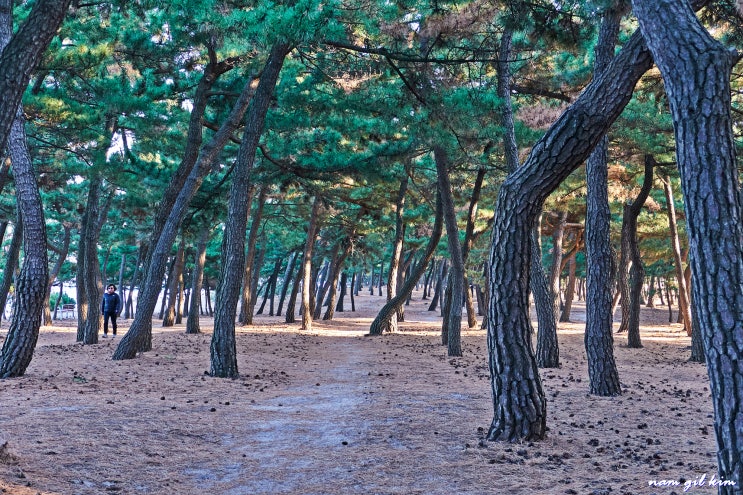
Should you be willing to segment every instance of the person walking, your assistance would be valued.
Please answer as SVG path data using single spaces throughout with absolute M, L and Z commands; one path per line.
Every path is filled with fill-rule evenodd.
M 103 338 L 107 338 L 108 330 L 108 324 L 110 318 L 112 327 L 112 335 L 116 337 L 117 331 L 117 317 L 121 309 L 121 300 L 119 296 L 116 292 L 116 286 L 112 284 L 109 284 L 103 296 L 101 307 L 101 310 L 104 317 L 104 321 Z

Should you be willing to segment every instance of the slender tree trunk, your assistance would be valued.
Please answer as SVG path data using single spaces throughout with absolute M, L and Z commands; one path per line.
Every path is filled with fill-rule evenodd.
M 284 60 L 291 48 L 288 44 L 278 43 L 273 46 L 260 78 L 247 118 L 241 144 L 236 158 L 223 243 L 222 264 L 218 285 L 214 329 L 210 346 L 211 362 L 210 375 L 225 378 L 233 378 L 238 376 L 235 330 L 235 321 L 241 276 L 245 266 L 245 234 L 248 212 L 247 194 L 251 179 L 251 172 L 265 120 Z M 250 278 L 244 281 L 249 284 Z
M 462 301 L 464 286 L 464 266 L 458 232 L 455 209 L 449 177 L 450 160 L 444 148 L 435 145 L 433 148 L 436 165 L 439 190 L 442 205 L 444 221 L 447 233 L 447 241 L 452 265 L 449 273 L 451 292 L 451 298 L 447 301 L 448 313 L 447 317 L 442 324 L 442 335 L 447 334 L 448 356 L 462 356 L 461 337 Z
M 297 251 L 293 251 L 291 255 L 284 274 L 282 288 L 276 313 L 276 316 L 281 316 L 282 310 L 287 292 L 288 288 L 292 281 L 294 272 L 293 271 L 296 264 L 297 255 Z
M 131 280 L 128 295 L 125 306 L 124 319 L 130 319 L 133 315 L 133 294 L 135 288 L 139 282 L 139 277 L 141 272 L 140 267 L 146 255 L 147 248 L 147 244 L 140 244 L 138 251 L 137 258 Z
M 201 227 L 198 241 L 196 257 L 192 274 L 192 293 L 186 326 L 186 334 L 196 334 L 201 333 L 199 320 L 200 316 L 200 308 L 204 269 L 206 258 L 206 253 L 209 237 L 210 230 L 206 221 Z
M 299 269 L 293 283 L 292 288 L 287 306 L 285 320 L 286 323 L 294 323 L 296 320 L 295 316 L 296 306 L 296 302 L 299 291 L 300 285 L 302 285 L 302 280 L 304 272 L 303 269 L 303 265 L 300 265 Z
M 396 217 L 395 233 L 388 277 L 387 292 L 387 301 L 392 300 L 397 294 L 399 277 L 398 276 L 403 249 L 405 233 L 405 225 L 403 217 L 403 213 L 405 204 L 405 196 L 408 186 L 408 171 L 406 166 L 403 179 L 401 181 L 397 196 L 395 213 Z M 382 331 L 388 332 L 396 332 L 398 328 L 398 316 L 396 312 L 386 323 L 390 326 Z
M 441 297 L 443 286 L 448 273 L 448 260 L 444 257 L 439 264 L 440 268 L 436 278 L 436 284 L 434 290 L 434 294 L 430 303 L 426 311 L 435 311 Z
M 653 177 L 653 169 L 656 162 L 651 155 L 645 155 L 645 172 L 643 185 L 640 192 L 634 202 L 630 205 L 625 205 L 623 219 L 623 236 L 622 249 L 627 251 L 629 260 L 631 264 L 629 280 L 629 299 L 623 302 L 623 315 L 625 312 L 625 305 L 627 314 L 628 348 L 642 348 L 639 329 L 640 309 L 640 293 L 645 275 L 639 250 L 637 236 L 637 219 L 652 187 Z
M 53 267 L 50 271 L 45 296 L 45 305 L 43 313 L 43 325 L 48 326 L 52 324 L 52 318 L 50 304 L 49 302 L 54 282 L 59 274 L 64 263 L 68 255 L 71 237 L 71 229 L 67 224 L 63 225 L 64 233 L 63 242 L 61 247 L 55 247 L 51 248 L 57 253 L 57 258 Z M 0 236 L 0 243 L 2 240 L 2 236 Z
M 397 313 L 397 306 L 402 305 L 425 271 L 428 264 L 433 258 L 441 236 L 443 228 L 443 212 L 442 203 L 439 195 L 436 202 L 436 213 L 434 225 L 429 240 L 427 247 L 422 259 L 413 272 L 403 285 L 396 296 L 389 301 L 380 311 L 371 325 L 369 335 L 381 335 L 388 326 L 385 322 Z
M 252 307 L 255 297 L 253 285 L 253 273 L 255 269 L 256 261 L 258 234 L 262 220 L 263 212 L 269 186 L 268 184 L 262 184 L 260 190 L 256 205 L 252 215 L 247 244 L 247 254 L 243 277 L 241 304 L 241 309 L 239 317 L 239 321 L 241 325 L 252 325 L 253 312 L 249 309 Z M 247 203 L 250 204 L 250 198 Z
M 344 312 L 344 300 L 347 293 L 347 289 L 348 279 L 347 271 L 343 271 L 341 275 L 340 282 L 340 290 L 337 304 L 335 310 L 337 312 Z
M 13 164 L 17 206 L 23 226 L 23 236 L 24 258 L 20 273 L 16 281 L 16 307 L 0 355 L 0 378 L 18 377 L 24 374 L 31 361 L 38 338 L 48 282 L 47 240 L 43 208 L 35 173 L 28 151 L 22 109 L 19 107 L 10 132 L 8 148 Z
M 302 261 L 302 319 L 301 330 L 311 330 L 312 324 L 312 312 L 310 302 L 310 298 L 312 274 L 312 253 L 319 225 L 319 217 L 321 206 L 321 199 L 316 196 L 313 202 L 312 210 L 310 214 L 307 239 L 305 245 Z
M 163 327 L 169 327 L 173 326 L 175 322 L 176 304 L 179 292 L 180 283 L 182 279 L 185 262 L 185 246 L 184 248 L 185 239 L 181 238 L 174 260 L 171 275 L 168 281 L 168 294 L 166 311 L 162 324 Z
M 2 283 L 0 285 L 0 324 L 7 304 L 7 299 L 12 285 L 14 276 L 19 262 L 21 248 L 23 241 L 23 229 L 21 211 L 17 212 L 18 217 L 14 227 L 11 242 L 8 248 L 5 267 L 4 266 Z
M 541 242 L 540 214 L 532 231 L 530 279 L 530 289 L 533 295 L 538 324 L 536 356 L 537 366 L 541 368 L 554 368 L 559 367 L 559 349 L 557 337 L 557 328 L 552 297 L 549 285 L 541 260 L 542 255 Z
M 327 310 L 323 316 L 323 320 L 332 320 L 334 315 L 339 277 L 346 259 L 351 253 L 353 246 L 353 238 L 354 234 L 351 234 L 346 240 L 343 250 L 339 258 L 334 264 L 331 271 L 330 282 L 330 286 L 328 295 Z
M 277 282 L 279 272 L 281 268 L 282 258 L 279 257 L 275 262 L 274 268 L 267 282 L 263 300 L 257 314 L 262 314 L 266 303 L 269 297 L 273 297 L 272 291 L 275 286 Z
M 574 298 L 576 285 L 576 254 L 574 251 L 568 259 L 568 283 L 565 292 L 565 297 L 564 306 L 560 318 L 560 322 L 570 322 L 570 316 L 572 307 L 572 303 Z
M 692 275 L 693 299 L 704 341 L 715 416 L 715 428 L 718 447 L 718 476 L 730 484 L 718 487 L 718 494 L 743 494 L 743 437 L 741 427 L 743 412 L 743 362 L 740 358 L 743 327 L 743 216 L 732 123 L 730 78 L 737 56 L 712 37 L 702 26 L 687 3 L 668 0 L 633 0 L 632 4 L 647 42 L 663 78 L 673 119 L 676 142 L 676 153 L 686 208 Z
M 678 231 L 673 193 L 671 181 L 669 176 L 665 176 L 662 180 L 667 206 L 671 246 L 673 251 L 676 270 L 676 274 L 679 285 L 679 312 L 682 316 L 685 331 L 690 337 L 692 333 L 691 314 L 689 299 L 689 290 L 685 279 Z
M 586 321 L 584 339 L 588 369 L 590 394 L 607 397 L 621 395 L 621 388 L 613 350 L 613 288 L 615 284 L 615 258 L 612 251 L 610 235 L 611 215 L 608 196 L 608 138 L 603 136 L 588 159 L 586 167 L 587 187 L 587 209 L 585 225 L 586 267 L 585 299 L 586 303 Z M 623 13 L 620 8 L 612 8 L 604 12 L 597 45 L 595 49 L 595 72 L 598 76 L 606 71 L 613 57 L 618 37 L 621 18 Z

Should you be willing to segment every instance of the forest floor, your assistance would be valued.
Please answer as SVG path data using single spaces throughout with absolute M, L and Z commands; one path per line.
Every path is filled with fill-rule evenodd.
M 585 352 L 583 348 L 583 305 L 574 305 L 573 322 L 559 324 L 561 368 L 541 370 L 548 403 L 548 438 L 542 442 L 517 444 L 484 441 L 493 414 L 484 330 L 463 330 L 464 357 L 448 358 L 440 342 L 438 312 L 426 312 L 427 301 L 413 300 L 398 333 L 373 338 L 364 336 L 383 298 L 366 293 L 356 297 L 356 312 L 336 313 L 335 321 L 314 323 L 312 331 L 302 332 L 279 317 L 257 316 L 255 326 L 237 329 L 239 380 L 208 377 L 211 319 L 202 320 L 203 335 L 185 335 L 183 325 L 163 329 L 155 321 L 152 351 L 127 361 L 111 361 L 118 338 L 87 346 L 76 344 L 73 325 L 43 327 L 34 358 L 24 377 L 0 381 L 0 492 L 16 494 L 353 494 L 632 494 L 717 493 L 708 483 L 717 472 L 711 400 L 705 366 L 689 362 L 690 342 L 678 324 L 668 324 L 668 308 L 643 309 L 641 332 L 644 348 L 627 349 L 625 335 L 615 335 L 615 350 L 623 391 L 619 398 L 589 397 Z M 121 321 L 120 335 L 129 323 Z

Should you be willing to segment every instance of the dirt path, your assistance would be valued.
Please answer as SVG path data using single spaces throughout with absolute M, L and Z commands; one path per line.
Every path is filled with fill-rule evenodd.
M 656 320 L 662 311 L 645 313 L 644 349 L 627 349 L 619 336 L 616 349 L 624 395 L 613 399 L 588 397 L 581 324 L 560 324 L 561 368 L 542 372 L 548 398 L 549 436 L 545 442 L 511 445 L 481 441 L 492 417 L 484 331 L 464 331 L 464 357 L 450 360 L 438 342 L 438 314 L 426 312 L 422 301 L 413 301 L 401 333 L 377 338 L 363 337 L 381 298 L 366 295 L 357 299 L 358 312 L 340 314 L 333 322 L 318 322 L 309 334 L 274 317 L 258 317 L 258 325 L 238 332 L 239 380 L 225 380 L 208 377 L 210 335 L 187 336 L 180 327 L 155 332 L 153 351 L 126 362 L 110 361 L 115 342 L 86 346 L 75 344 L 72 328 L 45 329 L 33 362 L 25 378 L 0 381 L 0 439 L 8 442 L 0 457 L 0 485 L 7 493 L 78 494 L 122 493 L 133 494 L 427 494 L 670 494 L 674 488 L 652 488 L 648 482 L 672 480 L 682 484 L 706 473 L 707 480 L 715 468 L 711 409 L 704 367 L 686 361 L 688 341 L 677 327 Z M 714 493 L 712 487 L 693 487 L 686 493 Z

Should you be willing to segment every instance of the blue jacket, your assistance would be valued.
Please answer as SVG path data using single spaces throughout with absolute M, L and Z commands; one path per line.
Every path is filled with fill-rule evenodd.
M 104 292 L 101 307 L 101 312 L 105 314 L 108 313 L 113 313 L 118 314 L 121 310 L 121 300 L 118 294 L 116 293 L 109 294 Z

